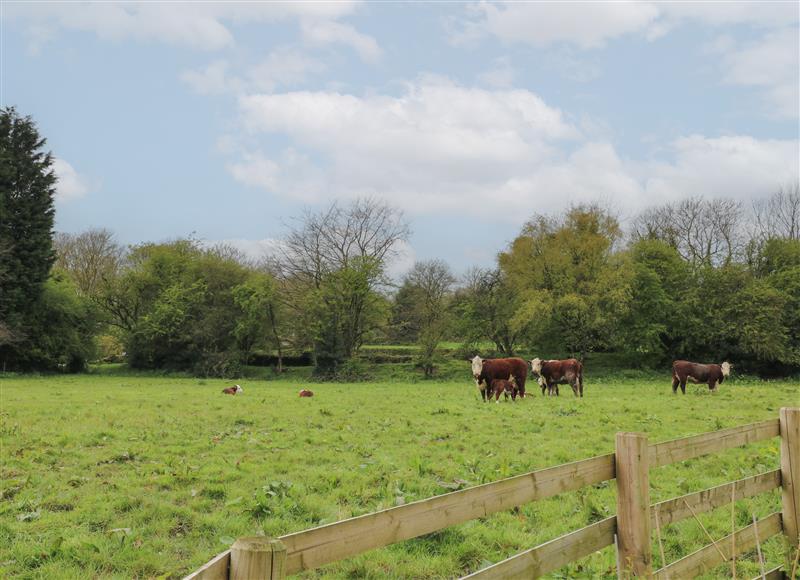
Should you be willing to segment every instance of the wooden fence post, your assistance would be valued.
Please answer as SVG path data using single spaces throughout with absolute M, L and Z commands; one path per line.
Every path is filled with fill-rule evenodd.
M 800 540 L 800 408 L 791 408 L 785 407 L 780 409 L 781 465 L 782 507 L 782 519 L 784 532 L 789 541 L 790 545 L 796 549 Z
M 616 451 L 615 456 L 617 491 L 617 530 L 623 577 L 640 576 L 652 577 L 651 525 L 649 491 L 648 444 L 646 434 L 621 432 L 616 434 Z
M 230 573 L 229 580 L 281 580 L 285 579 L 286 549 L 281 541 L 262 536 L 251 536 L 237 539 L 231 548 Z

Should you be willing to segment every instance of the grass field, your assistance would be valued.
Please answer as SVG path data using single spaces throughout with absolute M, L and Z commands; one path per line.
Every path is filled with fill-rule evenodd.
M 384 382 L 349 384 L 311 384 L 315 398 L 299 399 L 296 391 L 308 385 L 297 380 L 240 380 L 246 392 L 234 398 L 220 394 L 225 381 L 145 376 L 97 375 L 0 378 L 2 493 L 0 504 L 0 575 L 16 578 L 179 578 L 224 549 L 238 536 L 260 533 L 275 536 L 521 473 L 612 451 L 617 430 L 645 431 L 653 442 L 776 417 L 780 407 L 800 404 L 798 382 L 727 381 L 715 396 L 695 385 L 686 396 L 673 396 L 667 378 L 587 380 L 585 399 L 536 397 L 513 404 L 481 404 L 466 369 L 464 380 L 443 382 Z M 359 556 L 307 574 L 332 577 L 454 577 L 615 513 L 614 482 L 590 487 Z M 779 467 L 779 441 L 773 440 L 651 471 L 651 500 L 656 501 Z M 709 542 L 696 522 L 690 519 L 663 530 L 667 560 L 674 560 Z M 608 548 L 553 575 L 557 578 L 615 577 L 613 552 Z M 736 503 L 738 526 L 780 509 L 779 493 L 775 492 Z M 699 516 L 715 538 L 730 533 L 730 510 L 723 509 Z M 784 559 L 783 538 L 774 538 L 764 546 L 769 565 Z M 758 569 L 752 552 L 738 565 L 741 577 L 753 577 Z M 730 575 L 728 568 L 719 568 L 709 578 Z

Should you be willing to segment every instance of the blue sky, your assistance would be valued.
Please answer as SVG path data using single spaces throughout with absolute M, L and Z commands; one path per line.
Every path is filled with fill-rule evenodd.
M 486 265 L 533 213 L 558 213 L 573 203 L 598 200 L 610 205 L 626 220 L 646 206 L 692 195 L 732 197 L 746 204 L 798 179 L 799 4 L 795 2 L 591 3 L 165 3 L 4 3 L 2 18 L 2 102 L 34 117 L 58 160 L 57 229 L 70 232 L 106 226 L 125 244 L 191 235 L 210 241 L 228 240 L 255 254 L 281 236 L 285 222 L 304 208 L 372 194 L 405 210 L 414 231 L 397 272 L 415 259 L 444 258 L 459 272 L 474 264 Z

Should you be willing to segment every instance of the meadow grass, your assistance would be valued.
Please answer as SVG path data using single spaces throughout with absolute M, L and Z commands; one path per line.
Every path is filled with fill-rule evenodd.
M 462 379 L 436 382 L 387 380 L 352 384 L 307 384 L 296 375 L 277 380 L 240 379 L 245 394 L 233 398 L 220 393 L 227 381 L 125 374 L 121 368 L 110 374 L 0 378 L 0 444 L 2 448 L 2 499 L 0 503 L 0 575 L 15 578 L 176 578 L 188 573 L 224 549 L 238 536 L 260 533 L 275 536 L 549 466 L 611 452 L 616 431 L 644 431 L 655 442 L 776 417 L 780 407 L 800 404 L 798 382 L 731 381 L 712 396 L 705 387 L 690 385 L 687 396 L 672 396 L 668 376 L 657 380 L 636 375 L 587 380 L 585 399 L 575 400 L 564 387 L 560 398 L 535 397 L 516 403 L 482 404 L 466 370 Z M 365 578 L 454 578 L 615 513 L 615 485 L 606 482 L 381 549 L 310 572 L 306 576 Z M 779 440 L 774 440 L 651 470 L 651 501 L 658 501 L 779 467 Z M 709 543 L 696 521 L 690 519 L 662 530 L 667 560 L 671 561 Z M 616 577 L 613 549 L 606 549 L 553 574 L 552 578 Z M 738 527 L 781 508 L 778 491 L 736 502 Z M 699 516 L 715 539 L 730 533 L 729 508 Z M 782 562 L 787 552 L 782 538 L 773 538 L 764 545 L 768 566 Z M 759 571 L 752 552 L 742 556 L 737 568 L 740 577 L 753 577 Z M 314 398 L 297 398 L 298 389 L 311 386 Z M 708 578 L 730 575 L 729 568 L 719 567 Z M 656 567 L 661 561 L 654 544 Z

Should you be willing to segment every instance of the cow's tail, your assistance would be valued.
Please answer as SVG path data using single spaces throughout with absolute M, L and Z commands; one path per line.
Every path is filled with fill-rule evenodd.
M 579 378 L 579 383 L 580 391 L 583 392 L 584 380 L 584 367 L 582 363 L 580 363 L 579 373 L 578 380 Z

